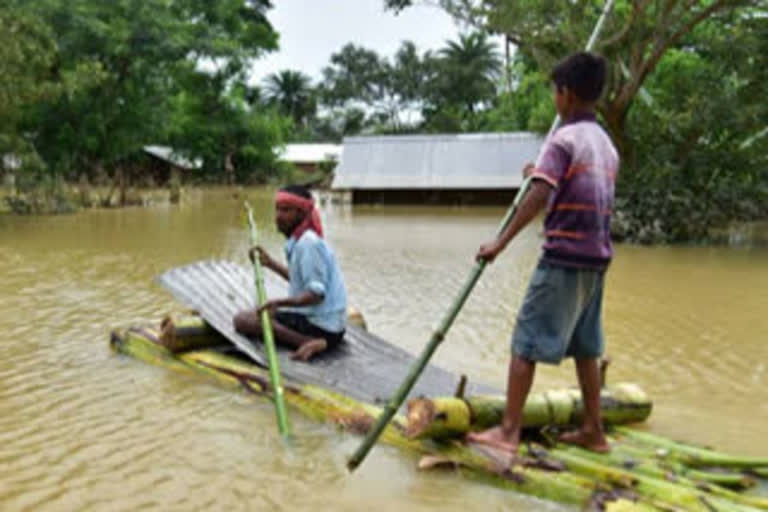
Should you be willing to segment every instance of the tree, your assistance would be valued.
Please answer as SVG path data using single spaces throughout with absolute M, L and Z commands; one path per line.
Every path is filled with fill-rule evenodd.
M 547 75 L 538 71 L 534 65 L 522 56 L 517 55 L 510 64 L 507 74 L 510 84 L 510 88 L 500 93 L 493 101 L 491 107 L 481 112 L 473 128 L 479 131 L 523 131 L 546 132 L 551 125 L 553 119 L 556 114 L 553 102 L 551 101 L 552 93 Z
M 332 55 L 330 65 L 323 69 L 323 79 L 319 87 L 321 102 L 326 109 L 335 112 L 350 109 L 367 112 L 367 123 L 377 124 L 380 131 L 393 132 L 402 132 L 412 129 L 424 100 L 425 89 L 433 71 L 429 64 L 431 57 L 429 53 L 419 56 L 414 44 L 405 40 L 396 53 L 392 62 L 370 50 L 350 44 L 345 45 L 340 51 Z
M 598 105 L 600 117 L 622 152 L 622 167 L 617 185 L 617 235 L 646 242 L 706 239 L 711 227 L 735 219 L 743 220 L 768 217 L 768 166 L 765 153 L 766 119 L 765 85 L 767 77 L 768 3 L 764 0 L 659 0 L 617 0 L 594 49 L 610 62 L 606 91 Z M 605 3 L 589 0 L 556 3 L 527 0 L 438 0 L 446 10 L 462 21 L 508 38 L 517 45 L 516 60 L 527 63 L 508 103 L 498 102 L 483 120 L 493 126 L 510 125 L 509 119 L 517 117 L 523 129 L 541 129 L 542 108 L 535 108 L 550 69 L 559 59 L 583 47 Z M 410 0 L 384 0 L 387 7 L 398 10 L 412 5 Z
M 710 227 L 736 220 L 748 220 L 768 216 L 768 159 L 762 145 L 755 139 L 765 128 L 768 110 L 764 97 L 768 69 L 759 63 L 768 50 L 768 21 L 754 16 L 736 16 L 727 21 L 719 17 L 703 23 L 686 38 L 684 46 L 669 51 L 646 82 L 647 89 L 653 100 L 651 106 L 639 101 L 629 114 L 627 131 L 634 148 L 619 182 L 620 204 L 625 212 L 621 235 L 646 241 L 677 241 L 707 238 Z
M 724 16 L 743 15 L 757 9 L 764 13 L 768 7 L 766 0 L 685 0 L 663 0 L 656 2 L 648 0 L 618 0 L 594 49 L 609 59 L 612 72 L 606 91 L 599 105 L 599 110 L 609 130 L 624 153 L 628 148 L 625 124 L 630 108 L 649 75 L 653 72 L 667 51 L 680 45 L 684 38 L 705 21 Z M 502 34 L 517 46 L 518 51 L 533 58 L 541 70 L 549 70 L 558 59 L 583 47 L 589 36 L 604 5 L 602 0 L 580 0 L 573 2 L 542 2 L 535 0 L 439 0 L 439 4 L 457 18 L 494 33 Z M 385 0 L 385 7 L 400 11 L 412 4 L 412 0 Z
M 45 163 L 37 153 L 33 132 L 24 131 L 23 122 L 25 115 L 34 105 L 55 100 L 65 94 L 73 94 L 82 89 L 99 83 L 104 76 L 97 62 L 84 60 L 68 70 L 60 70 L 56 68 L 57 49 L 54 34 L 38 16 L 12 5 L 0 7 L 0 175 L 9 170 L 14 174 L 15 191 L 26 192 L 42 187 L 45 198 L 36 198 L 32 203 L 17 202 L 11 206 L 16 211 L 30 211 L 47 208 L 43 204 L 60 198 L 57 193 L 58 181 L 47 177 Z M 67 209 L 57 203 L 55 209 L 59 211 Z M 12 169 L 2 169 L 7 163 L 12 163 Z M 12 201 L 22 201 L 15 197 Z
M 494 44 L 489 41 L 487 35 L 481 31 L 468 34 L 460 35 L 458 41 L 448 41 L 447 46 L 439 51 L 440 58 L 438 62 L 441 81 L 437 87 L 442 87 L 439 92 L 442 98 L 453 104 L 463 104 L 468 112 L 473 114 L 479 106 L 496 96 L 501 61 Z
M 270 4 L 265 0 L 233 0 L 226 2 L 210 2 L 198 0 L 116 0 L 108 2 L 95 2 L 87 0 L 40 0 L 33 2 L 9 0 L 17 9 L 40 18 L 49 26 L 57 51 L 50 70 L 56 80 L 87 62 L 95 62 L 104 75 L 99 82 L 36 104 L 25 116 L 25 129 L 33 135 L 34 145 L 53 171 L 71 177 L 79 173 L 117 176 L 125 159 L 146 144 L 163 141 L 171 115 L 172 101 L 177 86 L 177 74 L 186 74 L 191 66 L 207 69 L 211 85 L 223 92 L 235 78 L 244 75 L 251 61 L 276 47 L 277 36 L 264 15 Z
M 208 178 L 224 175 L 228 183 L 249 181 L 264 182 L 279 169 L 274 149 L 284 143 L 284 134 L 288 133 L 290 120 L 273 109 L 265 110 L 261 103 L 253 101 L 258 93 L 241 81 L 235 81 L 228 86 L 223 83 L 225 76 L 213 76 L 190 68 L 185 75 L 179 74 L 178 92 L 172 97 L 172 113 L 169 124 L 168 139 L 174 147 L 183 148 L 186 156 L 202 158 Z
M 292 118 L 297 127 L 304 127 L 315 114 L 316 108 L 315 97 L 310 77 L 299 71 L 285 70 L 269 75 L 265 81 L 265 97 L 268 102 L 276 106 L 284 114 Z
M 458 41 L 447 41 L 446 46 L 438 51 L 437 56 L 430 61 L 433 79 L 426 90 L 427 103 L 423 112 L 426 126 L 429 131 L 449 132 L 473 130 L 477 128 L 476 112 L 492 105 L 497 96 L 497 84 L 501 67 L 501 60 L 494 44 L 488 40 L 488 36 L 481 32 L 460 35 Z
M 55 46 L 49 30 L 39 19 L 17 10 L 4 7 L 0 11 L 0 154 L 10 150 L 17 135 L 16 124 L 21 116 L 22 106 L 40 100 L 52 94 L 54 85 L 48 79 L 48 71 L 55 54 Z

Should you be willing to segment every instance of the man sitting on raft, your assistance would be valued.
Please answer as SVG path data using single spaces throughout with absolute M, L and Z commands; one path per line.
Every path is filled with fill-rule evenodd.
M 287 239 L 285 246 L 287 267 L 274 259 L 261 247 L 252 247 L 248 253 L 252 260 L 257 251 L 261 264 L 289 281 L 289 296 L 268 301 L 258 309 L 239 312 L 233 319 L 235 330 L 247 336 L 262 336 L 260 314 L 265 308 L 270 313 L 275 337 L 278 343 L 296 349 L 291 358 L 306 361 L 317 354 L 335 346 L 342 341 L 345 332 L 347 303 L 345 283 L 332 248 L 324 239 L 322 226 L 310 192 L 306 187 L 293 185 L 282 188 L 277 194 L 275 203 L 277 228 Z

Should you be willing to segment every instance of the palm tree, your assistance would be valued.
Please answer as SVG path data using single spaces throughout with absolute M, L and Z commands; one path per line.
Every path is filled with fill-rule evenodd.
M 474 113 L 475 109 L 478 104 L 491 99 L 496 95 L 497 84 L 502 66 L 502 62 L 496 45 L 488 39 L 488 34 L 481 32 L 460 35 L 458 41 L 448 41 L 446 46 L 438 52 L 440 58 L 438 62 L 443 76 L 442 92 L 452 104 L 464 104 L 470 113 Z
M 297 125 L 303 126 L 309 118 L 314 115 L 316 107 L 315 99 L 310 77 L 300 71 L 285 70 L 271 74 L 265 79 L 265 96 L 268 102 L 275 105 L 285 114 L 291 117 Z

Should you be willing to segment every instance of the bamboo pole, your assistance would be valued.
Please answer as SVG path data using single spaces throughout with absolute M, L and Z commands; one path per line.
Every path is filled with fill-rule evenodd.
M 562 503 L 589 506 L 589 510 L 628 511 L 663 510 L 710 510 L 744 512 L 764 508 L 764 497 L 732 493 L 712 485 L 690 484 L 684 477 L 675 483 L 635 473 L 625 467 L 613 467 L 600 455 L 580 453 L 574 448 L 546 450 L 536 447 L 527 452 L 530 456 L 512 458 L 483 446 L 465 445 L 457 441 L 439 442 L 430 439 L 420 440 L 407 438 L 405 419 L 397 414 L 386 427 L 380 439 L 384 442 L 413 452 L 425 454 L 434 462 L 423 467 L 448 466 L 473 479 L 483 481 L 498 487 Z M 189 374 L 204 374 L 224 386 L 234 389 L 243 389 L 257 396 L 268 398 L 273 394 L 268 371 L 248 362 L 211 350 L 200 350 L 174 354 L 160 344 L 157 329 L 140 328 L 113 332 L 111 343 L 115 350 L 147 362 Z M 309 385 L 285 382 L 285 403 L 312 419 L 332 423 L 348 431 L 361 434 L 367 432 L 382 410 L 375 406 L 359 402 L 329 390 Z M 653 451 L 632 447 L 635 451 L 653 458 Z M 615 442 L 613 456 L 626 445 Z
M 748 469 L 753 468 L 768 467 L 768 457 L 735 456 L 704 448 L 700 448 L 666 439 L 646 432 L 643 432 L 616 426 L 615 433 L 629 441 L 652 447 L 658 448 L 662 452 L 656 452 L 662 457 L 668 454 L 690 466 L 701 467 L 724 467 Z
M 383 442 L 412 452 L 446 457 L 460 465 L 468 475 L 503 488 L 549 500 L 578 506 L 586 504 L 597 490 L 607 491 L 594 482 L 578 475 L 562 474 L 530 467 L 498 468 L 484 455 L 462 447 L 457 443 L 435 443 L 430 440 L 411 440 L 404 435 L 405 427 L 404 417 L 396 416 L 387 426 L 381 437 Z M 269 398 L 273 392 L 267 371 L 251 363 L 213 351 L 202 350 L 173 354 L 160 344 L 155 329 L 129 329 L 112 333 L 111 344 L 114 350 L 146 362 L 187 374 L 203 374 L 222 386 L 232 389 L 242 389 L 257 396 Z M 347 431 L 360 434 L 367 431 L 381 411 L 378 407 L 356 401 L 332 391 L 310 385 L 286 382 L 284 395 L 287 404 L 311 419 L 334 424 Z
M 679 457 L 668 451 L 646 446 L 631 444 L 625 439 L 621 440 L 614 437 L 609 437 L 612 448 L 612 455 L 621 456 L 627 461 L 640 460 L 650 460 L 668 472 L 686 476 L 692 480 L 717 484 L 724 487 L 739 489 L 744 489 L 752 487 L 756 484 L 754 477 L 742 472 L 740 467 L 736 471 L 720 469 L 716 472 L 696 469 L 696 465 L 686 465 L 689 459 L 685 457 Z M 747 471 L 754 472 L 754 468 L 748 468 Z
M 376 441 L 388 422 L 392 418 L 403 403 L 434 353 L 437 349 L 482 274 L 487 262 L 483 260 L 475 263 L 468 278 L 446 314 L 443 318 L 438 328 L 433 334 L 417 360 L 413 363 L 407 376 L 394 395 L 387 403 L 382 413 L 359 447 L 347 462 L 347 466 L 350 471 L 354 471 L 363 460 Z M 509 224 L 517 210 L 519 203 L 525 195 L 530 185 L 531 177 L 524 180 L 504 218 L 499 226 L 498 233 L 501 234 Z
M 262 328 L 264 345 L 266 350 L 269 368 L 270 381 L 273 389 L 273 397 L 279 433 L 285 438 L 290 437 L 290 428 L 284 402 L 284 392 L 281 380 L 277 355 L 269 311 L 262 309 L 260 320 Z M 252 260 L 257 297 L 257 304 L 261 306 L 267 302 L 266 292 L 263 280 L 263 272 L 259 258 L 255 256 Z M 258 236 L 252 210 L 247 200 L 244 205 L 247 212 L 251 247 L 258 244 Z
M 732 501 L 732 497 L 722 497 L 721 493 L 712 491 L 715 486 L 697 487 L 691 487 L 684 485 L 685 481 L 672 482 L 655 478 L 598 462 L 572 450 L 553 449 L 548 452 L 549 456 L 564 463 L 567 469 L 581 475 L 609 482 L 616 486 L 634 491 L 642 495 L 676 505 L 691 511 L 711 512 L 711 510 L 736 511 L 762 509 L 768 510 L 762 506 L 762 499 L 743 495 L 737 495 L 740 499 L 738 503 Z
M 560 456 L 566 456 L 570 455 L 602 465 L 620 469 L 622 471 L 670 483 L 687 488 L 697 493 L 703 493 L 732 501 L 737 504 L 756 508 L 768 511 L 768 498 L 738 493 L 718 485 L 716 481 L 710 481 L 708 476 L 716 474 L 709 474 L 691 469 L 681 465 L 676 468 L 662 466 L 652 459 L 646 459 L 626 458 L 617 453 L 600 454 L 573 446 L 559 446 L 550 451 L 551 456 L 556 459 Z M 745 479 L 744 475 L 732 475 L 727 476 Z

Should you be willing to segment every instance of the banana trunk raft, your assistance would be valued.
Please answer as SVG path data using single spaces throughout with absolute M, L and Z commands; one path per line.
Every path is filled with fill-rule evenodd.
M 397 415 L 384 431 L 381 441 L 421 456 L 419 467 L 424 470 L 448 468 L 474 480 L 537 497 L 590 510 L 629 511 L 743 511 L 768 510 L 768 498 L 755 492 L 756 483 L 763 489 L 767 486 L 768 458 L 736 456 L 673 441 L 624 426 L 611 427 L 612 453 L 603 455 L 547 442 L 546 430 L 558 425 L 566 425 L 578 420 L 581 408 L 578 393 L 565 390 L 531 395 L 525 411 L 526 424 L 539 427 L 529 441 L 524 442 L 520 457 L 513 457 L 485 446 L 463 443 L 462 434 L 468 430 L 483 428 L 499 420 L 503 397 L 485 396 L 417 398 L 409 402 L 409 415 Z M 111 345 L 114 350 L 146 362 L 184 373 L 204 376 L 224 386 L 271 400 L 268 371 L 230 350 L 227 340 L 195 316 L 171 320 L 166 318 L 158 328 L 150 326 L 112 331 Z M 287 378 L 285 384 L 285 399 L 289 408 L 314 420 L 331 423 L 348 432 L 364 435 L 380 413 L 379 407 L 323 387 Z M 650 412 L 651 402 L 636 385 L 618 384 L 603 391 L 602 405 L 607 419 L 615 423 L 642 421 Z

